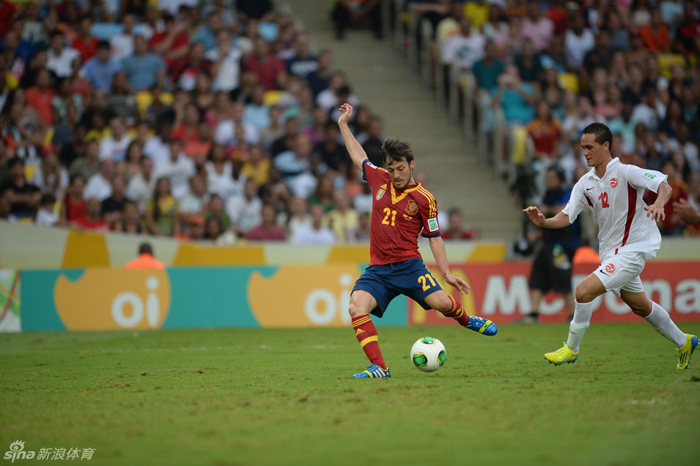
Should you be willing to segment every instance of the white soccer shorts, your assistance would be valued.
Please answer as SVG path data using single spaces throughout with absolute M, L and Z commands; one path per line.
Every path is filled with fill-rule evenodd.
M 640 275 L 645 266 L 646 259 L 643 253 L 624 253 L 610 256 L 603 261 L 599 267 L 593 272 L 601 281 L 605 287 L 606 291 L 612 292 L 619 298 L 621 289 L 632 293 L 639 293 L 644 291 Z

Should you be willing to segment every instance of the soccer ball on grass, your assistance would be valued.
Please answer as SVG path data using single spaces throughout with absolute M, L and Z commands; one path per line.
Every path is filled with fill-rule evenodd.
M 421 371 L 426 372 L 432 372 L 437 370 L 444 365 L 446 358 L 446 351 L 444 346 L 440 340 L 427 336 L 421 338 L 415 342 L 411 349 L 410 357 L 415 367 Z

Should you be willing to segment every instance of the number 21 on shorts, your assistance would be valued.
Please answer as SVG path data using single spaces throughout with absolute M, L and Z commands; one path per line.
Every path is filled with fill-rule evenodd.
M 436 286 L 436 284 L 431 274 L 429 273 L 418 277 L 418 281 L 422 286 L 422 291 L 426 291 L 432 287 Z M 430 283 L 427 282 L 429 281 Z

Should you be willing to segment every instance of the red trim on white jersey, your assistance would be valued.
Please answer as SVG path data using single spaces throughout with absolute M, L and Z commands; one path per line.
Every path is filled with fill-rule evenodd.
M 637 191 L 628 181 L 627 185 L 628 189 L 628 210 L 626 222 L 621 247 L 625 245 L 629 237 L 631 226 L 636 211 L 637 195 Z M 616 255 L 619 248 L 615 250 Z

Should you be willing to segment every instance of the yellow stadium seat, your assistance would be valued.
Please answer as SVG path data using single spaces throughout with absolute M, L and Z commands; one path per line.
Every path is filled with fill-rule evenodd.
M 564 90 L 573 92 L 578 94 L 579 90 L 579 82 L 578 75 L 571 73 L 559 73 L 558 76 L 558 83 Z
M 145 117 L 147 107 L 153 102 L 153 98 L 151 93 L 147 91 L 140 91 L 135 96 L 136 100 L 139 111 L 142 117 Z
M 683 69 L 687 69 L 686 62 L 683 55 L 677 54 L 661 54 L 657 56 L 657 60 L 659 68 L 659 73 L 667 79 L 671 77 L 671 68 L 676 65 L 681 65 Z
M 514 164 L 519 165 L 525 165 L 527 161 L 527 146 L 528 132 L 526 127 L 522 126 L 514 126 L 511 131 L 511 140 L 512 144 L 511 159 Z
M 271 107 L 272 106 L 276 105 L 279 101 L 281 97 L 283 92 L 281 91 L 266 91 L 264 95 L 264 105 Z

